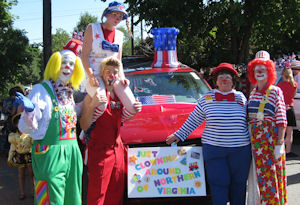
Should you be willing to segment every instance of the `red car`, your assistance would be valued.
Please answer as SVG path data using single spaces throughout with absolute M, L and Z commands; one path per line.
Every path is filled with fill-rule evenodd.
M 124 123 L 121 129 L 121 136 L 125 145 L 127 147 L 142 147 L 167 146 L 165 142 L 167 136 L 178 130 L 188 117 L 195 107 L 199 99 L 211 89 L 208 84 L 197 71 L 182 64 L 179 68 L 151 68 L 152 61 L 141 57 L 128 57 L 123 59 L 125 76 L 130 80 L 130 87 L 133 93 L 142 103 L 142 111 L 136 115 L 136 117 Z M 140 203 L 159 204 L 163 204 L 171 202 L 178 202 L 182 200 L 186 204 L 198 203 L 202 200 L 208 200 L 204 197 L 177 197 L 173 198 L 125 199 L 126 204 L 136 204 Z M 206 123 L 204 123 L 194 131 L 185 142 L 177 144 L 180 145 L 201 145 L 200 139 Z M 132 65 L 126 65 L 128 60 Z

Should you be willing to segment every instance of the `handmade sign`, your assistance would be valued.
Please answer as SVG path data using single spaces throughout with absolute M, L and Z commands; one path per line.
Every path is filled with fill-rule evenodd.
M 139 198 L 162 197 L 183 197 L 206 196 L 205 176 L 203 162 L 202 151 L 202 147 L 197 146 L 195 147 L 158 147 L 136 148 L 129 148 L 128 153 L 128 198 Z

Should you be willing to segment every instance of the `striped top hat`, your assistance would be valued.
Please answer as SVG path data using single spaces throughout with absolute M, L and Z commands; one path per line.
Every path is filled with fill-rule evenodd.
M 262 51 L 258 51 L 256 54 L 255 59 L 270 60 L 270 55 L 267 51 L 261 50 Z
M 64 51 L 65 50 L 69 50 L 73 52 L 74 52 L 75 55 L 78 56 L 81 54 L 82 47 L 82 43 L 83 44 L 81 40 L 72 38 L 65 46 L 63 46 Z
M 151 30 L 151 34 L 154 35 L 154 51 L 155 49 L 154 62 L 152 63 L 152 67 L 169 68 L 176 68 L 180 67 L 179 64 L 177 57 L 176 48 L 176 42 L 177 36 L 180 30 L 174 27 L 166 27 L 164 28 L 156 28 Z

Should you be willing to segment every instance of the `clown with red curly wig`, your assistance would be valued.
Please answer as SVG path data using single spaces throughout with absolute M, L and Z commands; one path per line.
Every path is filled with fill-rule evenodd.
M 257 183 L 259 187 L 260 204 L 287 204 L 286 181 L 287 183 L 285 168 L 285 156 L 284 135 L 287 124 L 286 115 L 286 109 L 282 90 L 278 87 L 273 85 L 276 79 L 275 63 L 270 58 L 269 52 L 264 51 L 260 51 L 256 53 L 255 59 L 248 63 L 248 72 L 249 80 L 254 87 L 250 95 L 248 105 L 248 109 L 253 158 L 255 162 Z

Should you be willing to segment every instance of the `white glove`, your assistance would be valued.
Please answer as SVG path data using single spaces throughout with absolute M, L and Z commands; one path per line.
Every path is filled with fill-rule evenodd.
M 284 148 L 284 144 L 280 145 L 275 145 L 275 158 L 278 159 L 283 155 L 285 151 Z

